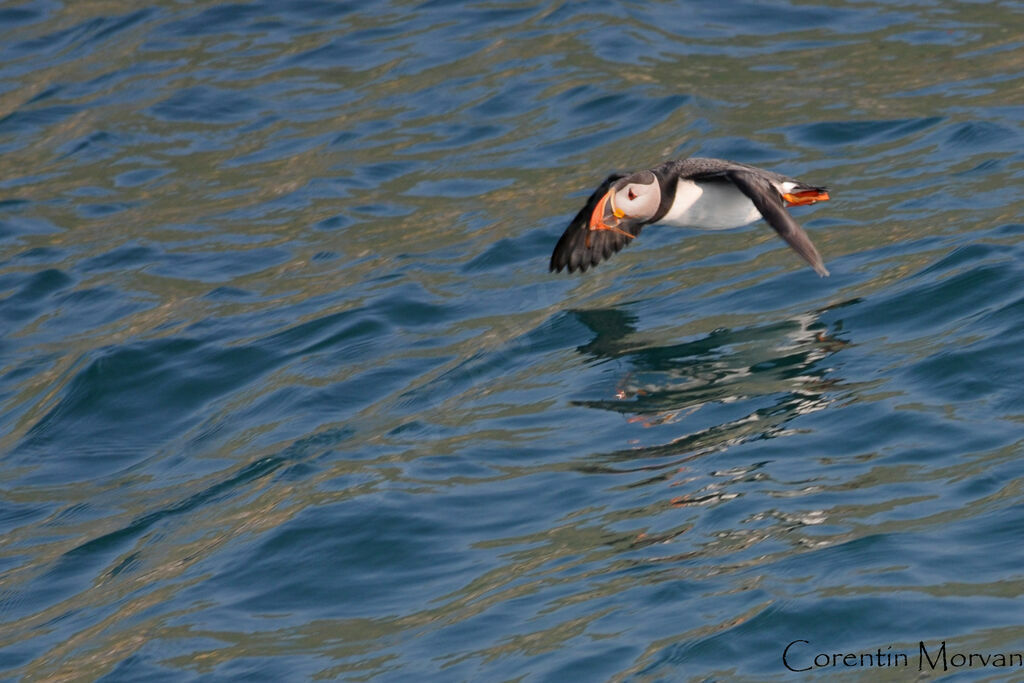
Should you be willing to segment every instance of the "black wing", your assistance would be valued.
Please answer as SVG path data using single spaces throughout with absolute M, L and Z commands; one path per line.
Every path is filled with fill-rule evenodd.
M 551 257 L 549 268 L 551 272 L 558 272 L 567 267 L 570 274 L 577 269 L 584 271 L 606 259 L 626 246 L 632 239 L 618 232 L 606 230 L 592 231 L 589 228 L 590 217 L 598 203 L 613 183 L 624 176 L 620 174 L 611 174 L 601 183 L 582 208 L 572 220 L 557 243 Z M 639 234 L 644 224 L 634 221 L 624 220 L 617 224 L 619 228 L 635 236 Z
M 782 197 L 769 180 L 757 174 L 744 170 L 727 170 L 725 176 L 748 197 L 771 227 L 822 277 L 828 276 L 829 272 L 826 268 L 820 255 L 803 228 L 789 215 L 784 206 Z

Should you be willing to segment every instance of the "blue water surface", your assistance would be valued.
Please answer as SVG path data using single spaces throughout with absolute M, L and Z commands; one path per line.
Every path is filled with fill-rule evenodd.
M 992 655 L 1024 652 L 1024 371 L 1024 60 L 1024 3 L 845 0 L 738 2 L 318 2 L 82 3 L 35 0 L 0 7 L 0 640 L 2 676 L 30 680 L 787 680 L 791 678 L 1021 680 L 1024 665 L 994 667 Z M 697 154 L 735 159 L 829 186 L 832 201 L 795 210 L 833 274 L 821 280 L 763 223 L 720 233 L 652 227 L 620 254 L 587 274 L 548 274 L 548 255 L 568 221 L 607 173 Z M 934 655 L 945 642 L 947 659 L 919 671 L 921 647 Z M 885 668 L 859 655 L 905 653 Z M 956 652 L 990 657 L 957 666 Z M 853 667 L 828 657 L 856 653 Z

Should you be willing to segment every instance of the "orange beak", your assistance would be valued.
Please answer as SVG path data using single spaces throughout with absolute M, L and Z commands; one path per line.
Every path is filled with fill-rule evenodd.
M 614 206 L 614 193 L 610 190 L 602 197 L 595 207 L 590 218 L 588 231 L 585 242 L 585 247 L 590 248 L 590 232 L 604 230 L 615 232 L 632 239 L 634 235 L 618 227 L 620 220 L 625 217 L 625 213 Z M 615 219 L 615 225 L 606 224 L 604 219 L 606 207 L 610 202 L 611 212 Z
M 615 225 L 609 225 L 603 221 L 607 204 L 611 202 L 612 215 L 617 219 L 623 218 L 625 214 L 614 206 L 613 192 L 609 190 L 600 200 L 592 213 L 589 223 L 589 230 L 610 230 L 619 231 Z

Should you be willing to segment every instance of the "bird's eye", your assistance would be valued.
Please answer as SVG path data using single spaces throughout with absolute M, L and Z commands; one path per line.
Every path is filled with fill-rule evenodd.
M 631 187 L 628 191 L 628 199 L 631 201 L 636 199 L 636 194 Z

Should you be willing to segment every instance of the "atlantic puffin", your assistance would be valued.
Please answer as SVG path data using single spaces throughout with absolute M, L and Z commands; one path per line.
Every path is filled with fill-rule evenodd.
M 714 158 L 691 157 L 684 159 L 667 161 L 653 168 L 629 174 L 610 174 L 597 188 L 571 222 L 555 246 L 550 262 L 550 271 L 585 271 L 625 247 L 648 225 L 661 224 L 712 230 L 720 230 L 743 226 L 762 218 L 822 277 L 830 275 L 821 257 L 806 233 L 786 211 L 787 206 L 808 205 L 829 199 L 827 188 L 812 185 L 755 166 Z

